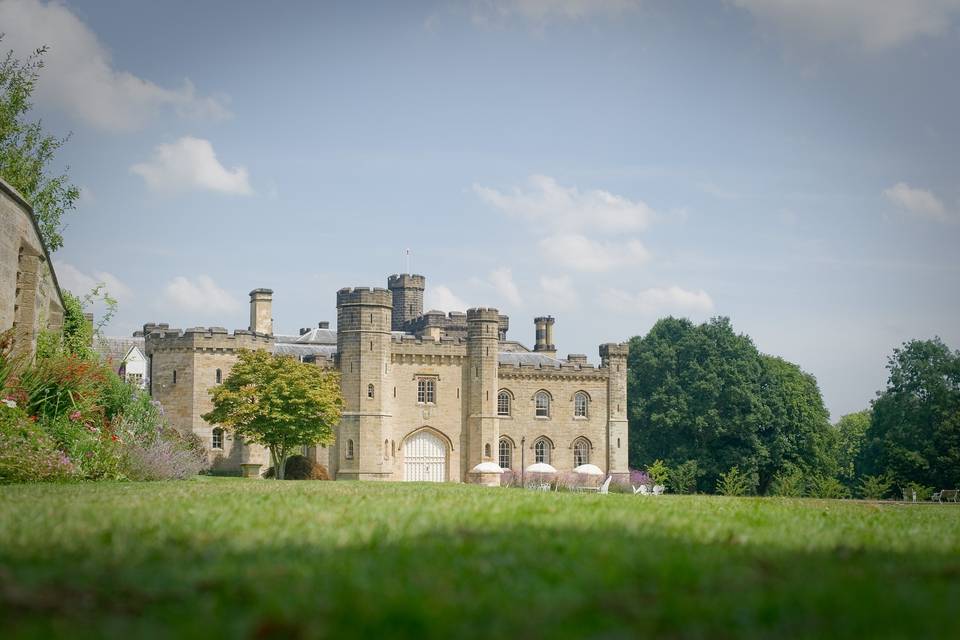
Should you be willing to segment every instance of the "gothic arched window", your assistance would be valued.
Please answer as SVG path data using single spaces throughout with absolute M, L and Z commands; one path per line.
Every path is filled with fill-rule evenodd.
M 498 394 L 497 399 L 497 416 L 511 416 L 511 397 L 509 392 L 505 390 L 501 390 Z
M 536 442 L 534 446 L 535 462 L 538 463 L 543 463 L 550 464 L 550 445 L 548 441 L 541 439 Z
M 588 442 L 584 439 L 578 439 L 574 444 L 573 448 L 574 460 L 574 467 L 577 467 L 586 464 L 590 462 L 589 452 L 590 446 Z
M 539 391 L 535 397 L 535 413 L 536 417 L 549 417 L 550 413 L 550 397 L 548 393 L 544 391 Z
M 588 414 L 588 409 L 589 399 L 586 393 L 582 392 L 577 392 L 574 397 L 574 417 L 586 418 Z
M 512 468 L 512 447 L 510 442 L 504 438 L 499 441 L 499 466 L 504 469 L 508 469 Z

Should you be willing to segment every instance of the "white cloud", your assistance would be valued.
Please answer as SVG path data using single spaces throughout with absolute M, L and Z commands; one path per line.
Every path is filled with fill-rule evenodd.
M 901 182 L 883 191 L 883 195 L 890 201 L 912 214 L 919 217 L 942 222 L 950 221 L 954 217 L 947 210 L 943 203 L 930 191 L 912 187 L 906 183 Z
M 514 306 L 522 306 L 522 298 L 518 288 L 513 279 L 511 269 L 507 267 L 503 267 L 490 272 L 490 281 L 502 298 Z
M 133 295 L 132 289 L 124 283 L 115 275 L 104 271 L 96 271 L 85 273 L 72 264 L 55 260 L 54 267 L 58 282 L 62 288 L 66 289 L 75 295 L 81 297 L 87 294 L 97 286 L 103 284 L 108 294 L 119 302 L 129 300 Z
M 628 266 L 636 266 L 646 263 L 650 258 L 649 252 L 639 240 L 629 240 L 623 243 L 596 241 L 579 234 L 564 234 L 547 237 L 540 241 L 539 248 L 544 257 L 558 264 L 574 270 L 597 273 Z
M 674 313 L 697 313 L 706 314 L 713 310 L 714 304 L 710 296 L 703 290 L 693 291 L 684 289 L 678 286 L 672 286 L 664 288 L 649 288 L 636 293 L 632 293 L 617 289 L 608 289 L 601 293 L 600 301 L 603 306 L 610 310 L 616 311 L 631 310 L 647 315 L 652 315 Z
M 427 288 L 424 295 L 425 299 L 425 310 L 458 311 L 463 311 L 467 309 L 469 305 L 453 293 L 450 288 L 444 285 L 436 285 Z
M 577 299 L 577 295 L 572 285 L 572 282 L 569 276 L 552 277 L 546 276 L 541 276 L 539 280 L 544 296 L 546 305 L 557 310 L 563 310 L 572 308 L 575 304 Z
M 485 202 L 502 211 L 539 225 L 544 225 L 556 231 L 572 232 L 589 229 L 605 233 L 633 232 L 643 230 L 655 216 L 654 210 L 642 201 L 633 201 L 603 190 L 589 190 L 582 192 L 575 186 L 569 187 L 560 186 L 553 177 L 539 175 L 529 177 L 526 191 L 515 187 L 510 194 L 476 184 L 472 188 Z
M 187 136 L 169 144 L 161 144 L 156 147 L 154 156 L 150 161 L 133 165 L 129 171 L 144 178 L 149 188 L 156 191 L 173 192 L 188 190 L 209 190 L 234 195 L 251 195 L 253 190 L 249 182 L 247 170 L 242 167 L 226 168 L 218 160 L 211 144 L 208 140 Z
M 163 291 L 162 303 L 173 307 L 177 310 L 210 316 L 233 313 L 242 309 L 242 303 L 216 284 L 209 276 L 201 275 L 193 280 L 183 276 L 176 277 L 166 285 Z
M 949 30 L 955 14 L 960 12 L 960 0 L 727 0 L 748 11 L 763 25 L 771 28 L 791 40 L 798 40 L 813 44 L 834 43 L 842 45 L 854 44 L 866 51 L 874 52 L 902 45 L 916 38 L 941 36 Z
M 595 16 L 609 15 L 614 16 L 639 7 L 639 0 L 481 0 L 473 2 L 473 18 L 476 23 L 483 24 L 514 18 L 520 18 L 533 23 L 543 23 L 552 20 L 579 20 Z
M 207 96 L 199 96 L 188 78 L 178 88 L 167 88 L 113 67 L 110 53 L 93 31 L 62 3 L 33 0 L 4 0 L 0 5 L 0 31 L 5 32 L 4 46 L 12 49 L 22 58 L 44 44 L 50 47 L 44 58 L 45 67 L 38 83 L 36 96 L 40 102 L 47 102 L 100 129 L 111 131 L 127 131 L 137 129 L 163 108 L 171 109 L 181 116 L 219 119 L 230 115 L 222 100 Z

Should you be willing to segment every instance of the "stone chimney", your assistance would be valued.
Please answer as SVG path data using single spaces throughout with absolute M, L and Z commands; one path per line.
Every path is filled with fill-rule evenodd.
M 534 319 L 536 332 L 535 339 L 534 351 L 542 353 L 551 357 L 556 357 L 556 347 L 553 340 L 553 327 L 555 319 L 549 315 L 545 317 L 538 317 Z
M 250 292 L 250 323 L 249 330 L 257 333 L 273 335 L 272 316 L 272 296 L 273 292 L 271 289 L 259 288 Z
M 330 325 L 330 321 L 320 321 L 318 324 L 318 328 L 321 329 L 329 329 Z

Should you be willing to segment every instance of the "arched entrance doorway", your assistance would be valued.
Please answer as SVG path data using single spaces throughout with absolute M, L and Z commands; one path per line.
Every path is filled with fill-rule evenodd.
M 446 480 L 446 447 L 444 442 L 436 435 L 426 430 L 422 430 L 407 438 L 404 445 L 404 481 L 415 481 L 442 482 Z

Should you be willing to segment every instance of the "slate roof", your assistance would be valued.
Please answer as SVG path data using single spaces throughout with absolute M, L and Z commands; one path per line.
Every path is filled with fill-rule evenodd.
M 498 355 L 498 363 L 516 366 L 522 365 L 531 366 L 537 366 L 543 368 L 559 368 L 564 361 L 540 353 L 528 352 L 500 352 Z
M 143 337 L 118 337 L 105 336 L 94 339 L 94 349 L 101 357 L 105 361 L 109 361 L 113 363 L 115 367 L 119 366 L 131 348 L 136 347 L 140 350 L 141 354 L 145 353 L 145 341 Z

